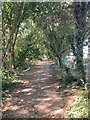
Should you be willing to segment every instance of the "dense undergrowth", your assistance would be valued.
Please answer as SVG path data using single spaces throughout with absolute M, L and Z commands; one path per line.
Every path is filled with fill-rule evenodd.
M 90 109 L 89 97 L 89 93 L 90 89 L 89 91 L 87 84 L 85 83 L 84 85 L 83 81 L 79 80 L 79 81 L 78 83 L 78 79 L 75 77 L 71 75 L 66 75 L 66 76 L 64 75 L 63 79 L 60 79 L 59 81 L 60 83 L 59 83 L 61 87 L 61 83 L 62 84 L 64 90 L 69 90 L 76 89 L 81 92 L 80 93 L 80 94 L 77 95 L 77 96 L 79 100 L 79 101 L 74 104 L 71 105 L 73 106 L 67 106 L 66 109 L 68 111 L 67 114 L 67 118 L 71 118 L 69 119 L 74 118 L 87 118 L 87 120 L 90 116 L 89 117 L 90 113 L 90 111 L 89 107 Z M 58 70 L 61 71 L 59 70 L 61 69 L 56 66 L 54 66 L 55 71 L 56 70 Z M 58 88 L 61 89 L 61 88 L 62 87 Z
M 4 70 L 0 70 L 0 78 L 3 80 L 1 81 L 2 85 L 1 88 L 2 86 L 2 96 L 5 96 L 6 94 L 7 93 L 12 89 L 14 88 L 16 83 L 16 79 L 17 79 L 15 75 L 10 73 L 10 71 Z

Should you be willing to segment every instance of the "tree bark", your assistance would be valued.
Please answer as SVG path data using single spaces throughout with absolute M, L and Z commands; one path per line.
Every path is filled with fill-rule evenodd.
M 4 19 L 5 11 L 5 3 L 3 3 L 2 8 L 2 54 L 3 52 L 2 56 L 3 66 L 4 69 L 6 69 L 6 63 L 7 62 L 3 61 L 3 59 L 5 55 L 5 17 Z
M 76 51 L 76 55 L 77 67 L 81 75 L 81 77 L 85 82 L 85 77 L 86 79 L 85 74 L 83 60 L 83 43 L 85 39 L 86 29 L 86 3 L 84 2 L 74 2 L 74 14 L 76 27 L 77 31 L 76 38 L 76 48 L 77 46 Z
M 88 42 L 88 61 L 87 74 L 87 79 L 86 77 L 87 83 L 89 83 L 90 85 L 90 37 L 89 35 Z

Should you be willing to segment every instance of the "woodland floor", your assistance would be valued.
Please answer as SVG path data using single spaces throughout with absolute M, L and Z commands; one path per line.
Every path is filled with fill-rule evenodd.
M 52 64 L 52 62 L 46 61 L 42 61 L 28 71 L 21 75 L 21 79 L 19 80 L 18 81 L 16 86 L 15 89 L 11 90 L 6 97 L 3 98 L 3 118 L 66 118 L 67 116 L 66 106 L 70 106 L 78 101 L 77 95 L 78 95 L 80 91 L 75 89 L 64 89 L 61 84 L 61 88 L 59 90 L 59 81 L 60 75 L 59 71 L 53 69 Z

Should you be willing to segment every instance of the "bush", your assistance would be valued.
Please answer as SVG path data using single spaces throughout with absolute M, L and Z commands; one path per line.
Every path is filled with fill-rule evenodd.
M 78 81 L 77 80 L 77 78 L 76 78 L 71 75 L 67 75 L 65 79 L 65 83 L 68 84 L 72 83 L 71 84 L 74 82 Z
M 4 91 L 8 89 L 10 86 L 11 88 L 11 83 L 12 83 L 14 79 L 15 81 L 15 75 L 11 73 L 9 73 L 11 72 L 6 70 L 2 69 L 4 70 L 0 70 L 0 76 L 2 79 L 2 91 Z

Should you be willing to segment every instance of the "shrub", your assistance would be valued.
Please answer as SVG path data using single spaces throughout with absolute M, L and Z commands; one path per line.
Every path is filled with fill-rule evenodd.
M 9 73 L 11 72 L 6 70 L 2 69 L 4 70 L 0 70 L 0 76 L 2 79 L 2 91 L 4 91 L 8 89 L 11 85 L 11 84 L 13 81 L 14 79 L 15 81 L 15 75 L 11 73 Z

